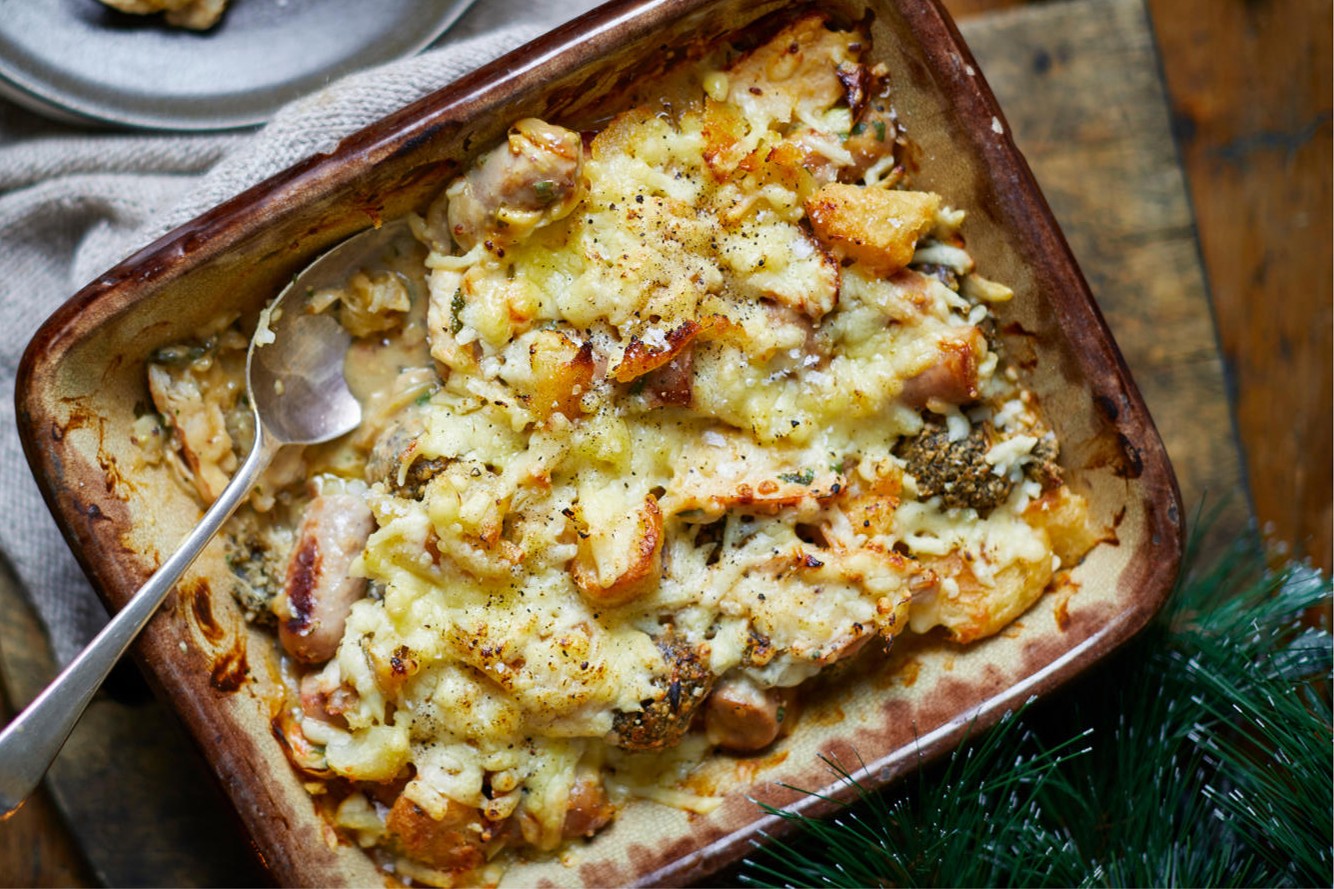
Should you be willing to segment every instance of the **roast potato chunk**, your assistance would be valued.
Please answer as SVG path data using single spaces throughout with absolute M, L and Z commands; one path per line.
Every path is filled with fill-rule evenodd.
M 386 816 L 385 827 L 395 845 L 406 855 L 436 868 L 457 872 L 472 870 L 485 862 L 483 843 L 490 838 L 490 832 L 477 810 L 451 801 L 442 818 L 436 819 L 406 796 L 399 796 Z
M 805 206 L 817 238 L 836 256 L 860 262 L 877 274 L 889 276 L 908 266 L 913 256 L 916 242 L 931 229 L 941 202 L 940 196 L 933 193 L 880 189 L 840 183 L 830 183 L 821 187 Z
M 650 589 L 658 582 L 661 571 L 661 552 L 663 537 L 663 516 L 656 499 L 650 494 L 637 514 L 614 526 L 587 532 L 581 541 L 578 554 L 570 566 L 571 575 L 580 591 L 589 599 L 602 605 L 618 605 L 627 603 Z

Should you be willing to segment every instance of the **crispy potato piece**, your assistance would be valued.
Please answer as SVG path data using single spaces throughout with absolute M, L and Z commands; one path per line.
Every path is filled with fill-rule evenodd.
M 437 820 L 405 795 L 399 795 L 386 817 L 385 827 L 397 847 L 407 856 L 437 868 L 454 872 L 472 870 L 486 861 L 483 846 L 491 833 L 477 810 L 451 800 L 442 818 Z
M 912 259 L 916 242 L 932 228 L 942 198 L 934 193 L 868 188 L 840 183 L 830 183 L 821 187 L 804 206 L 817 236 L 835 256 L 860 262 L 879 275 L 889 276 L 905 268 Z
M 701 329 L 700 323 L 688 320 L 677 327 L 667 332 L 660 343 L 653 344 L 632 336 L 621 361 L 611 374 L 617 382 L 628 383 L 669 363 L 691 344 Z
M 739 58 L 726 72 L 727 101 L 716 95 L 706 99 L 704 117 L 705 161 L 716 180 L 727 180 L 739 169 L 757 162 L 754 152 L 767 132 L 795 121 L 815 119 L 846 98 L 846 90 L 837 73 L 840 64 L 853 64 L 857 45 L 864 37 L 856 31 L 838 32 L 825 28 L 823 15 L 813 14 L 789 25 L 772 40 Z M 823 167 L 830 162 L 826 156 L 811 157 L 812 168 Z
M 903 471 L 894 461 L 887 459 L 877 462 L 874 481 L 867 482 L 854 475 L 850 475 L 850 482 L 839 495 L 839 503 L 854 533 L 867 537 L 894 533 L 894 515 L 899 505 L 903 484 Z
M 1090 518 L 1087 500 L 1063 486 L 1048 491 L 1040 498 L 1030 503 L 1023 516 L 1031 524 L 1046 531 L 1051 541 L 1053 551 L 1060 559 L 1062 564 L 1068 566 L 1078 563 L 1102 537 Z
M 823 15 L 811 14 L 788 26 L 772 39 L 741 58 L 728 70 L 729 102 L 743 110 L 748 120 L 786 123 L 795 118 L 810 118 L 831 108 L 845 98 L 845 90 L 836 72 L 841 63 L 854 60 L 850 44 L 859 43 L 863 36 L 855 32 L 839 32 L 828 30 Z
M 762 160 L 752 156 L 743 161 L 742 166 L 749 176 L 752 188 L 758 193 L 766 185 L 777 185 L 798 195 L 803 199 L 810 197 L 818 186 L 811 171 L 828 162 L 827 158 L 811 150 L 798 138 L 789 137 L 772 148 Z
M 715 517 L 732 508 L 748 508 L 754 511 L 772 513 L 784 508 L 825 500 L 835 495 L 845 484 L 844 476 L 827 466 L 793 466 L 786 472 L 746 436 L 726 433 L 714 444 L 703 444 L 688 451 L 663 501 L 669 515 L 697 509 Z
M 577 586 L 584 595 L 598 604 L 611 606 L 624 604 L 636 598 L 656 585 L 661 573 L 661 551 L 663 539 L 663 517 L 656 498 L 651 494 L 646 497 L 642 508 L 625 523 L 616 527 L 600 529 L 581 537 L 578 554 L 570 565 L 570 572 Z
M 592 347 L 590 343 L 577 344 L 563 333 L 555 330 L 544 330 L 537 333 L 529 346 L 531 376 L 515 385 L 526 405 L 535 415 L 544 420 L 559 412 L 567 418 L 574 419 L 583 413 L 581 399 L 591 386 L 595 370 Z
M 953 641 L 964 645 L 997 633 L 1027 610 L 1041 595 L 1053 576 L 1051 560 L 1046 557 L 1035 562 L 1015 561 L 995 572 L 990 586 L 978 579 L 971 565 L 956 552 L 943 557 L 919 557 L 919 561 L 941 579 L 953 579 L 953 589 L 943 584 L 914 596 L 910 609 L 910 624 L 914 632 L 924 633 L 936 625 L 944 627 Z
M 741 108 L 726 102 L 719 102 L 706 98 L 703 120 L 703 134 L 705 141 L 703 156 L 705 163 L 719 180 L 727 179 L 748 154 L 748 145 L 742 140 L 749 130 Z
M 684 322 L 661 337 L 661 342 L 652 344 L 633 335 L 618 364 L 608 375 L 617 382 L 628 383 L 644 377 L 645 387 L 658 404 L 690 404 L 693 375 L 693 347 L 696 341 L 736 339 L 742 330 L 725 316 L 715 314 Z

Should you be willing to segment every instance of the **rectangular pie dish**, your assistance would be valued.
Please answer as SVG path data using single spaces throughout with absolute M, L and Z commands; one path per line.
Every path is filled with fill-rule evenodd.
M 998 309 L 1002 340 L 1062 441 L 1062 463 L 1071 487 L 1086 497 L 1104 539 L 1073 573 L 1074 586 L 1047 596 L 997 637 L 963 647 L 931 638 L 902 646 L 885 672 L 854 683 L 808 711 L 796 732 L 763 758 L 721 761 L 702 780 L 737 787 L 713 813 L 702 817 L 644 802 L 630 803 L 613 826 L 562 859 L 514 866 L 504 880 L 515 885 L 679 884 L 700 878 L 744 854 L 759 832 L 777 828 L 752 799 L 818 812 L 829 804 L 781 785 L 844 793 L 821 756 L 864 767 L 866 784 L 885 784 L 1029 698 L 1062 684 L 1136 632 L 1159 607 L 1175 579 L 1183 542 L 1179 495 L 1163 447 L 1095 304 L 990 92 L 951 22 L 935 3 L 851 0 L 819 6 L 846 22 L 870 22 L 873 60 L 888 64 L 898 117 L 921 154 L 914 184 L 969 212 L 963 231 L 980 269 L 1013 287 L 1019 297 Z M 21 437 L 45 497 L 80 561 L 110 608 L 119 608 L 193 524 L 200 509 L 163 466 L 144 466 L 129 435 L 146 399 L 144 364 L 155 349 L 182 340 L 225 311 L 253 315 L 293 274 L 329 245 L 380 220 L 418 210 L 516 118 L 532 115 L 568 125 L 594 121 L 634 102 L 636 87 L 697 49 L 772 15 L 789 16 L 807 5 L 735 0 L 628 0 L 607 5 L 343 141 L 333 153 L 308 160 L 229 201 L 145 248 L 75 295 L 40 330 L 23 358 L 17 394 Z M 357 846 L 340 840 L 320 817 L 271 729 L 276 667 L 271 637 L 248 627 L 232 599 L 221 546 L 208 550 L 136 646 L 138 661 L 190 729 L 235 805 L 276 881 L 285 885 L 364 885 L 384 880 Z

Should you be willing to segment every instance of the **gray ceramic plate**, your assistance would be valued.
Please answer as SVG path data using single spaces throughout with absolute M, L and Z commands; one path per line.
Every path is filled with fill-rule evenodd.
M 167 27 L 158 16 L 133 16 L 114 11 L 95 0 L 0 0 L 0 94 L 47 114 L 82 121 L 90 120 L 144 128 L 189 131 L 226 129 L 261 123 L 283 104 L 347 73 L 419 51 L 448 29 L 475 0 L 233 0 L 222 21 L 207 33 Z

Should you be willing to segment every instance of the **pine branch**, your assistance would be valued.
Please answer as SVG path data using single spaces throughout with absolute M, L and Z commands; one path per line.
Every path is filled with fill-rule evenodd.
M 1064 762 L 1087 753 L 1087 732 L 1045 750 L 1013 713 L 1005 715 L 1000 731 L 993 731 L 949 761 L 938 782 L 967 790 L 967 794 L 934 794 L 935 782 L 920 772 L 912 795 L 895 799 L 863 788 L 843 764 L 826 760 L 833 772 L 856 789 L 857 802 L 827 823 L 762 805 L 765 811 L 801 825 L 806 835 L 798 842 L 775 841 L 767 857 L 754 860 L 742 880 L 751 885 L 801 885 L 847 887 L 888 884 L 901 886 L 994 885 L 1011 881 L 1059 885 L 1069 883 L 1064 874 L 1054 872 L 1067 839 L 1043 824 L 1037 799 L 1045 795 L 1070 793 L 1058 770 Z
M 945 764 L 919 772 L 916 781 L 878 793 L 866 791 L 840 763 L 829 765 L 856 789 L 857 799 L 828 823 L 777 811 L 802 829 L 796 837 L 759 851 L 744 863 L 740 881 L 756 886 L 1073 885 L 1329 885 L 1331 872 L 1331 744 L 1331 642 L 1328 614 L 1330 580 L 1300 565 L 1269 573 L 1258 550 L 1242 545 L 1202 571 L 1189 571 L 1158 618 L 1134 642 L 1067 692 L 1005 719 L 982 738 L 961 747 Z M 1315 608 L 1323 616 L 1311 626 Z

